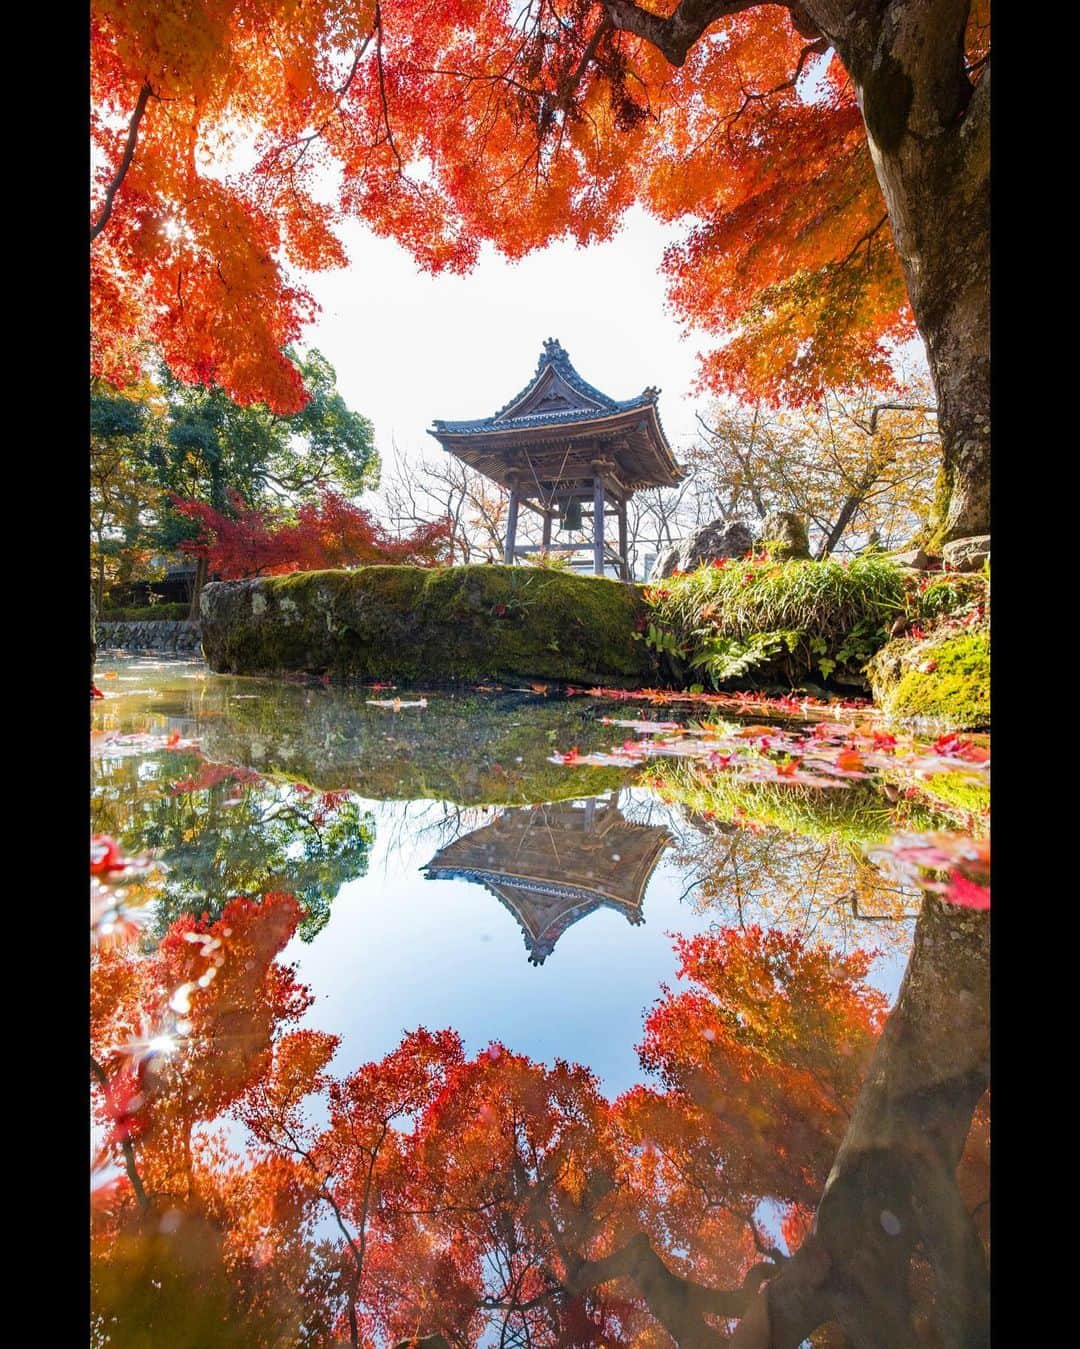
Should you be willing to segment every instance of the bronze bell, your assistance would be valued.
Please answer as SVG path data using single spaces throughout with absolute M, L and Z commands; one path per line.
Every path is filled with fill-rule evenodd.
M 563 503 L 560 517 L 559 528 L 561 532 L 581 532 L 583 525 L 582 506 L 580 500 L 572 499 Z

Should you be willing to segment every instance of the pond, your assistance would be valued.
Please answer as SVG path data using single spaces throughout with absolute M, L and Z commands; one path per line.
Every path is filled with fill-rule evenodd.
M 542 686 L 423 690 L 216 676 L 199 662 L 141 655 L 100 660 L 92 739 L 93 1318 L 95 1343 L 120 1345 L 576 1344 L 773 1344 L 970 1343 L 984 1325 L 988 1123 L 985 1069 L 988 739 L 894 735 L 866 708 L 741 698 L 655 700 Z

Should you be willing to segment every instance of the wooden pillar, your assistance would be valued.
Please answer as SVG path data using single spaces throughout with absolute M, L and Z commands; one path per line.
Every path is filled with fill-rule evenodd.
M 604 481 L 601 473 L 596 473 L 593 483 L 594 519 L 594 575 L 603 576 L 604 572 L 604 504 L 605 500 Z
M 620 575 L 623 582 L 631 579 L 628 548 L 627 500 L 623 497 L 618 504 L 618 516 L 619 550 L 621 561 Z
M 545 509 L 543 519 L 543 523 L 542 544 L 545 549 L 549 549 L 551 544 L 552 524 L 552 514 L 550 510 Z
M 514 551 L 515 547 L 519 500 L 518 474 L 509 474 L 508 479 L 511 489 L 509 505 L 504 560 L 507 565 L 514 563 Z

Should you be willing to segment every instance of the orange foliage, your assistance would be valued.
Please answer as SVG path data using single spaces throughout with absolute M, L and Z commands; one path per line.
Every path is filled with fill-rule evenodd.
M 678 313 L 720 339 L 702 371 L 709 387 L 795 402 L 817 396 L 826 385 L 888 384 L 887 343 L 915 332 L 851 81 L 823 43 L 798 36 L 782 6 L 763 5 L 714 23 L 676 69 L 642 38 L 610 28 L 605 7 L 594 0 L 529 0 L 523 7 L 484 0 L 347 0 L 331 5 L 225 0 L 94 0 L 92 28 L 95 169 L 92 260 L 93 369 L 115 381 L 133 374 L 140 343 L 155 343 L 182 379 L 220 384 L 238 402 L 263 401 L 278 412 L 296 411 L 305 401 L 298 374 L 281 353 L 312 316 L 312 300 L 289 270 L 343 266 L 338 227 L 350 215 L 404 244 L 426 270 L 461 272 L 473 264 L 485 239 L 513 259 L 562 236 L 586 243 L 611 237 L 624 211 L 637 201 L 664 220 L 687 219 L 692 229 L 664 261 Z M 973 5 L 968 47 L 972 62 L 987 48 L 988 5 Z

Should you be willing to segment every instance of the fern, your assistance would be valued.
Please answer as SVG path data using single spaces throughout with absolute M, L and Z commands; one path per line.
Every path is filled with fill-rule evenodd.
M 712 637 L 707 644 L 690 662 L 693 667 L 703 669 L 717 687 L 723 681 L 740 677 L 753 668 L 769 661 L 778 654 L 782 646 L 788 645 L 788 634 L 783 632 L 755 634 L 747 638 L 731 637 Z

